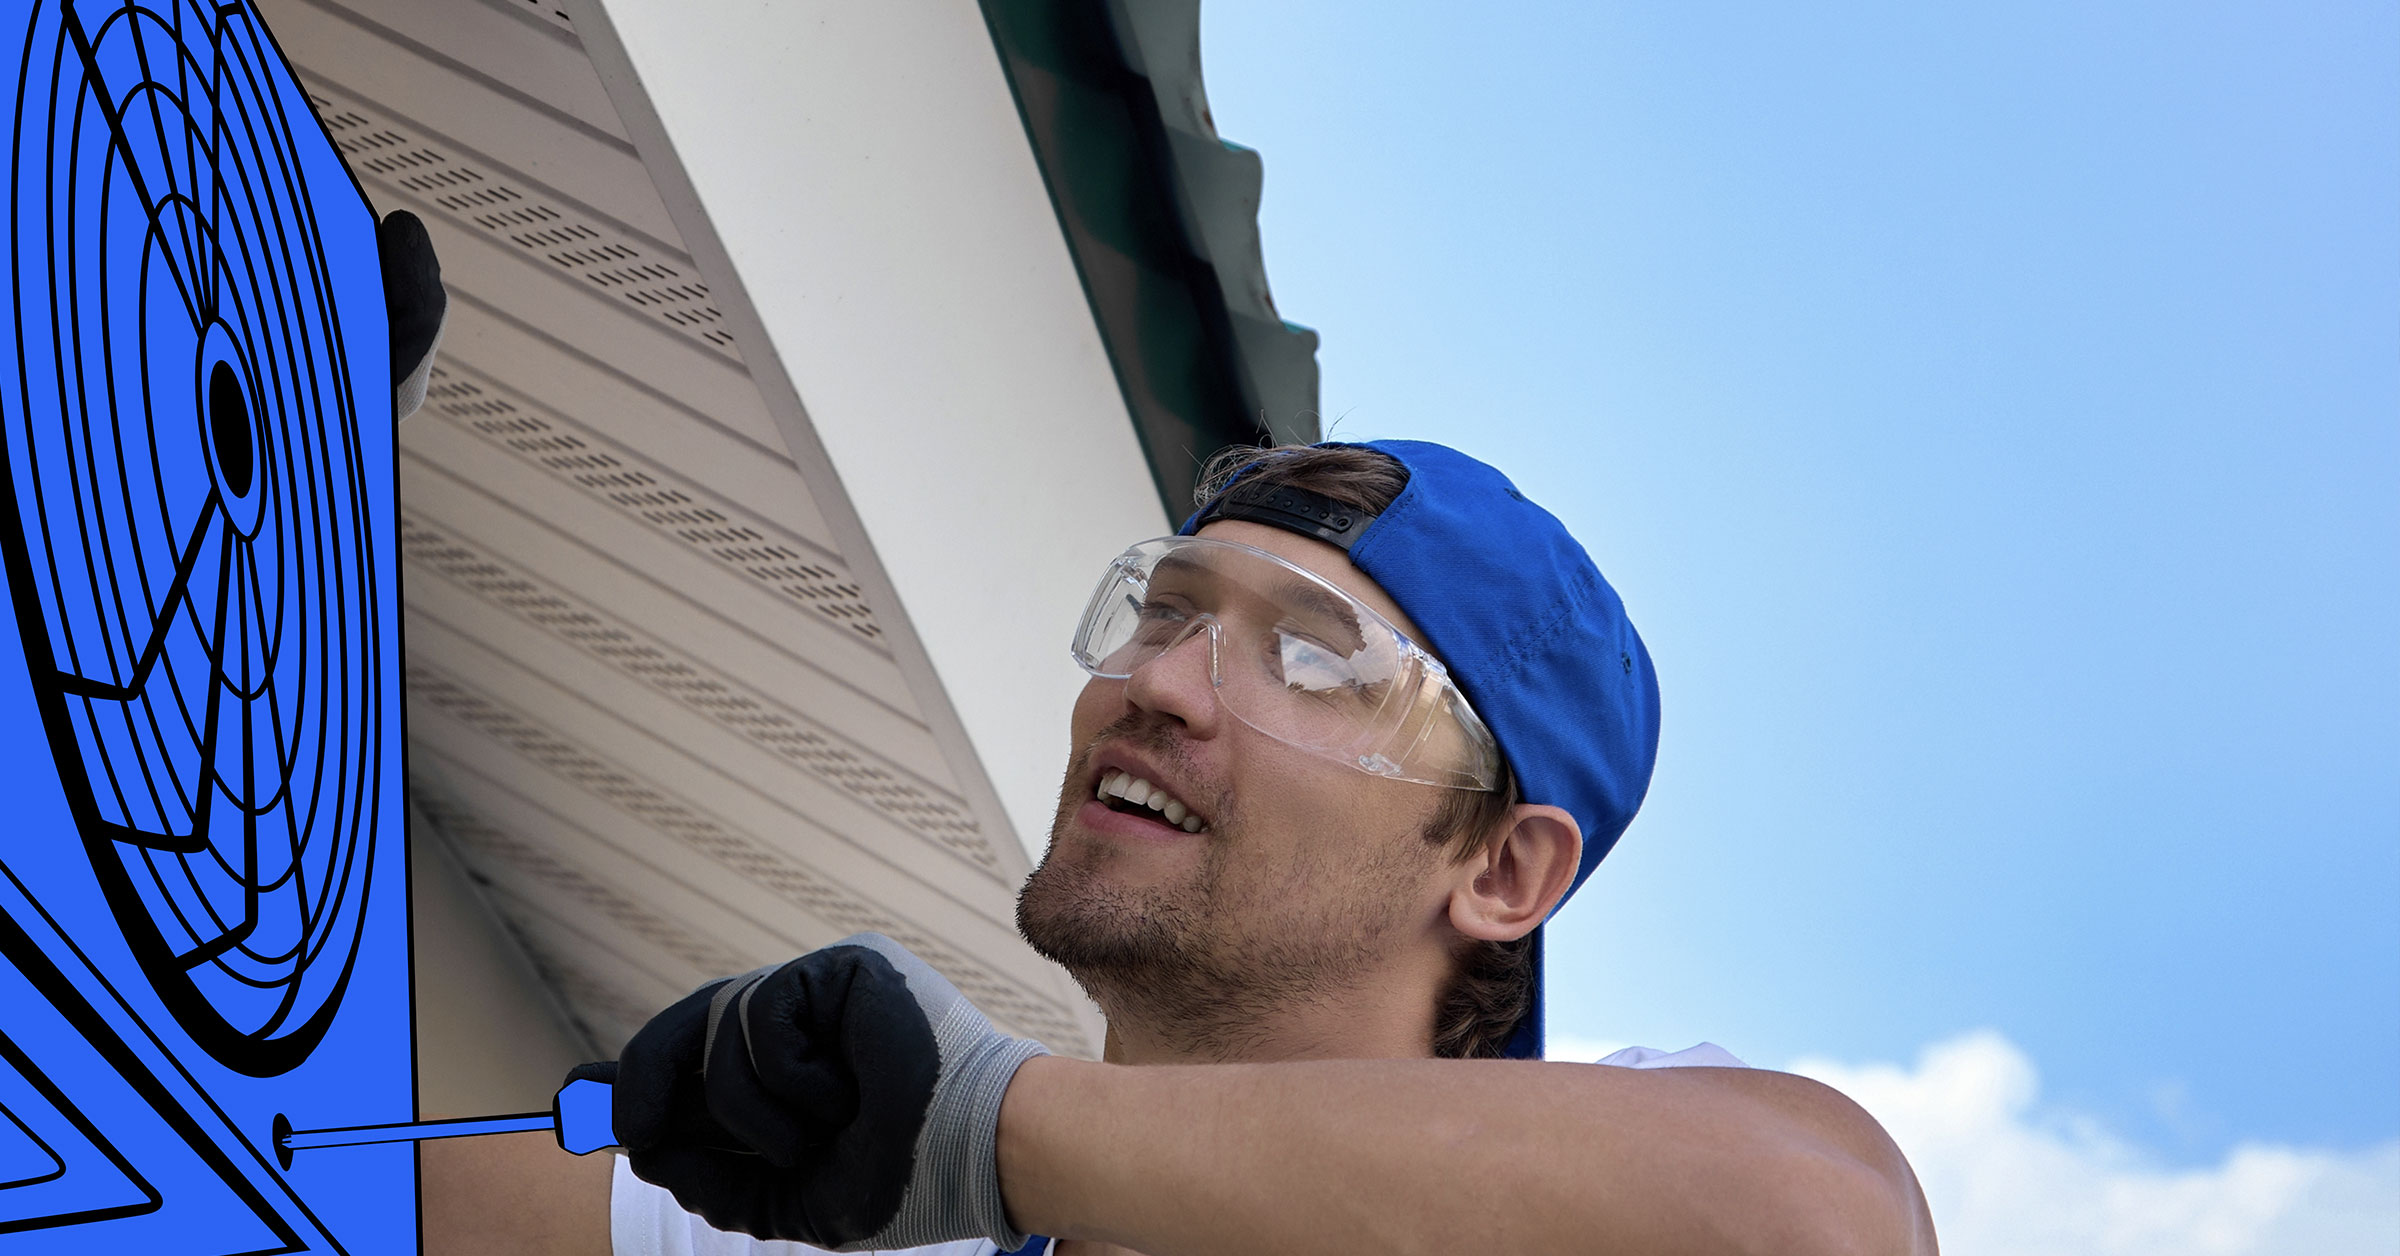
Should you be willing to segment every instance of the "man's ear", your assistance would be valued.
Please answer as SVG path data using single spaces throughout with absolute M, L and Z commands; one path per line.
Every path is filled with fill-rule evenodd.
M 1449 917 L 1453 927 L 1472 940 L 1510 941 L 1537 928 L 1567 891 L 1580 864 L 1581 828 L 1570 813 L 1550 805 L 1520 804 L 1513 809 L 1502 833 L 1482 853 L 1459 868 L 1463 878 L 1450 895 Z

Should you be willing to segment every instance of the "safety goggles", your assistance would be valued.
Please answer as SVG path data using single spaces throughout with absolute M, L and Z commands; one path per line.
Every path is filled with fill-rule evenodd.
M 1083 615 L 1071 647 L 1076 662 L 1095 677 L 1122 679 L 1189 642 L 1204 641 L 1211 681 L 1224 711 L 1280 742 L 1370 774 L 1432 785 L 1479 790 L 1496 789 L 1501 775 L 1498 743 L 1438 661 L 1356 597 L 1301 567 L 1251 545 L 1196 537 L 1169 537 L 1139 543 L 1111 562 Z

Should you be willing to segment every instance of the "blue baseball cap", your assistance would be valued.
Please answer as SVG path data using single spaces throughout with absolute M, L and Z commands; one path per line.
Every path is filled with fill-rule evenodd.
M 1265 523 L 1336 544 L 1406 612 L 1496 739 L 1525 801 L 1561 807 L 1582 829 L 1581 861 L 1563 905 L 1616 843 L 1641 805 L 1656 762 L 1660 698 L 1649 654 L 1612 587 L 1564 525 L 1489 465 L 1438 443 L 1388 440 L 1320 445 L 1372 449 L 1398 460 L 1409 472 L 1406 485 L 1388 508 L 1373 514 L 1334 504 L 1303 491 L 1241 482 L 1249 467 L 1181 526 L 1185 536 L 1220 518 Z M 1544 1040 L 1541 930 L 1536 929 L 1534 1002 L 1505 1049 L 1511 1058 L 1540 1058 Z

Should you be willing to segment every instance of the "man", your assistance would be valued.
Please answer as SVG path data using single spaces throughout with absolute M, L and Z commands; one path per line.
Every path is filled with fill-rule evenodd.
M 1743 1067 L 1718 1049 L 1621 1055 L 1622 1067 L 1539 1063 L 1538 928 L 1612 846 L 1646 791 L 1656 744 L 1657 692 L 1644 646 L 1580 545 L 1492 468 L 1435 444 L 1384 442 L 1246 452 L 1179 536 L 1135 545 L 1106 572 L 1073 638 L 1087 672 L 1049 852 L 1019 898 L 1020 930 L 1082 983 L 1109 1020 L 1103 1063 L 1062 1059 L 997 1031 L 922 961 L 872 934 L 695 992 L 638 1033 L 619 1064 L 585 1068 L 615 1081 L 615 1128 L 629 1156 L 608 1167 L 516 1145 L 425 1149 L 427 1249 L 708 1254 L 813 1250 L 738 1236 L 973 1256 L 1013 1250 L 1068 1255 L 1298 1252 L 1933 1253 L 1935 1238 L 1913 1173 L 1876 1123 L 1838 1094 L 1801 1078 Z

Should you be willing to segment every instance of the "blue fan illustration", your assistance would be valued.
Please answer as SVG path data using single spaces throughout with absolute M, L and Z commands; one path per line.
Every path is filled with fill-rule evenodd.
M 383 783 L 387 633 L 370 502 L 388 499 L 389 453 L 372 457 L 367 434 L 389 445 L 392 416 L 372 215 L 267 30 L 247 4 L 69 2 L 32 9 L 12 122 L 14 174 L 2 210 L 13 305 L 0 318 L 0 554 L 58 772 L 81 832 L 7 839 L 80 842 L 135 958 L 176 1022 L 212 1057 L 245 1075 L 275 1076 L 302 1062 L 336 1015 L 359 945 Z

